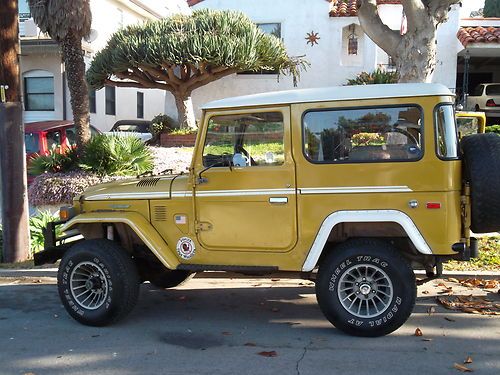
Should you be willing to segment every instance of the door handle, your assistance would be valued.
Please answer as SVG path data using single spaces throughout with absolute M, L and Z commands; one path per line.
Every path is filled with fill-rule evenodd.
M 288 202 L 288 198 L 286 197 L 270 197 L 269 200 L 270 203 L 273 204 L 287 204 Z

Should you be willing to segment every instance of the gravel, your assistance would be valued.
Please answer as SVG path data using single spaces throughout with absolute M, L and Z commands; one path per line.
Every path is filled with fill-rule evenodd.
M 172 169 L 174 173 L 186 172 L 190 165 L 193 151 L 193 147 L 171 147 L 167 148 L 161 147 L 150 147 L 155 159 L 154 173 L 156 174 L 166 170 L 167 169 Z

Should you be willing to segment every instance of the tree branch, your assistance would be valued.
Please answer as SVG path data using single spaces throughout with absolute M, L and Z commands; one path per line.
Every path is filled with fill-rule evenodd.
M 397 47 L 401 39 L 401 37 L 398 32 L 391 30 L 388 26 L 383 23 L 378 14 L 376 0 L 360 0 L 358 3 L 358 16 L 361 26 L 370 39 L 381 48 L 390 56 L 395 56 L 397 51 Z
M 227 68 L 225 71 L 221 71 L 217 73 L 207 75 L 205 79 L 195 82 L 191 83 L 188 87 L 188 91 L 192 91 L 207 84 L 211 82 L 219 79 L 225 76 L 227 76 L 235 73 L 239 70 L 235 68 Z
M 433 15 L 437 25 L 446 21 L 448 17 L 448 11 L 452 5 L 460 3 L 461 0 L 425 0 L 425 4 L 429 9 L 429 13 Z
M 402 5 L 407 19 L 408 30 L 415 30 L 420 23 L 420 19 L 422 14 L 427 15 L 426 6 L 422 2 L 422 0 L 401 0 Z

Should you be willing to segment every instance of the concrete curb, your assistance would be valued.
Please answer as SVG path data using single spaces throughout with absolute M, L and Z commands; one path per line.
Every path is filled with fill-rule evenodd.
M 0 277 L 44 277 L 57 278 L 57 268 L 43 268 L 41 269 L 0 269 Z M 444 271 L 442 278 L 459 278 L 457 279 L 466 278 L 493 279 L 500 279 L 500 271 Z M 227 274 L 220 272 L 204 272 L 198 276 L 205 278 L 219 278 L 223 277 L 240 278 L 251 278 L 256 276 L 249 276 L 231 273 L 232 274 Z M 421 277 L 425 276 L 425 271 L 416 270 L 415 273 L 417 277 Z M 277 273 L 273 276 L 286 278 L 281 274 Z M 268 276 L 271 277 L 274 275 Z

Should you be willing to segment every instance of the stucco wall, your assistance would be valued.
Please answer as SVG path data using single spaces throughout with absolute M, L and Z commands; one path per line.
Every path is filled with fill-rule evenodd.
M 23 79 L 27 72 L 28 73 L 35 70 L 41 70 L 49 72 L 53 75 L 54 81 L 54 111 L 24 111 L 24 122 L 29 122 L 46 120 L 61 119 L 63 118 L 63 96 L 62 73 L 63 71 L 59 54 L 53 52 L 51 53 L 41 53 L 31 54 L 27 56 L 22 56 L 20 60 L 20 69 Z M 24 88 L 24 79 L 22 82 Z
M 324 0 L 275 0 L 271 2 L 267 0 L 205 0 L 192 8 L 230 9 L 241 10 L 257 23 L 269 23 L 280 22 L 282 38 L 290 55 L 304 55 L 312 65 L 301 77 L 298 88 L 320 87 L 346 84 L 347 79 L 353 77 L 361 71 L 372 71 L 380 64 L 387 64 L 388 56 L 365 35 L 356 32 L 359 39 L 359 55 L 354 58 L 349 58 L 346 53 L 347 46 L 342 44 L 342 29 L 353 23 L 359 25 L 358 17 L 347 17 L 335 18 L 329 17 L 329 3 Z M 231 96 L 290 89 L 294 87 L 289 77 L 280 77 L 279 83 L 276 76 L 264 75 L 232 75 L 198 89 L 192 95 L 196 116 L 200 116 L 199 106 L 209 101 Z M 450 21 L 439 28 L 438 35 L 438 62 L 432 82 L 440 82 L 451 88 L 455 87 L 456 57 L 456 33 L 458 26 L 458 12 L 454 9 L 450 14 Z M 382 19 L 393 28 L 399 30 L 401 23 L 401 5 L 388 5 L 379 8 Z M 176 116 L 176 111 L 173 97 L 167 92 L 165 113 Z M 319 33 L 319 44 L 312 46 L 306 43 L 306 34 L 312 32 Z

